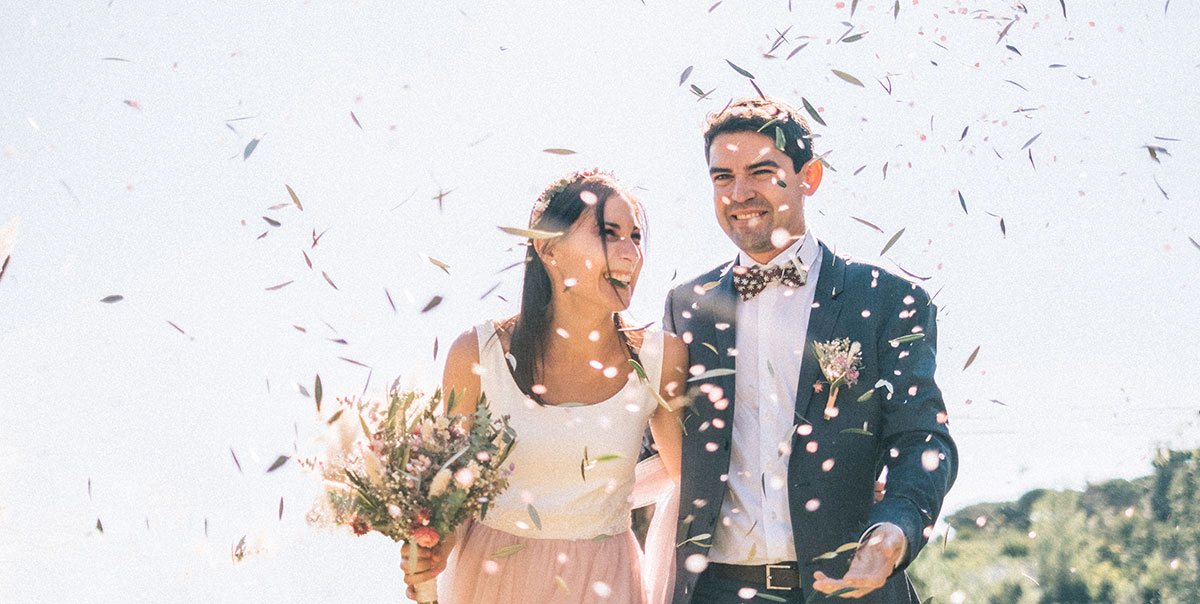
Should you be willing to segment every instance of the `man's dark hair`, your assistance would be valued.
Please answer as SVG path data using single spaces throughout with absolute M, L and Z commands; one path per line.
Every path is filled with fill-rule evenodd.
M 772 139 L 776 138 L 776 127 L 780 130 L 785 140 L 783 152 L 793 159 L 794 172 L 798 172 L 813 156 L 811 130 L 807 121 L 795 107 L 774 98 L 750 97 L 734 101 L 721 112 L 709 115 L 704 131 L 706 161 L 710 158 L 710 151 L 713 140 L 722 133 L 758 132 Z

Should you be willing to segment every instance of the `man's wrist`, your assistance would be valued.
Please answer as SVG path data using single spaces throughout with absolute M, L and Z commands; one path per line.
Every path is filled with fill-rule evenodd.
M 893 570 L 898 567 L 903 562 L 907 555 L 908 543 L 907 537 L 899 526 L 889 522 L 878 522 L 865 530 L 859 541 L 860 547 L 868 543 L 877 530 L 884 530 L 892 532 L 900 538 L 900 553 L 893 564 Z

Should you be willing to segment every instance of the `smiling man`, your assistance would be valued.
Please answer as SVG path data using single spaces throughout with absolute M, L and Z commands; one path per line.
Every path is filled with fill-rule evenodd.
M 813 235 L 805 220 L 804 203 L 821 185 L 822 163 L 814 158 L 809 126 L 796 109 L 781 101 L 757 98 L 739 100 L 709 119 L 704 135 L 718 224 L 741 251 L 734 260 L 670 291 L 663 325 L 687 341 L 695 380 L 685 427 L 674 604 L 733 603 L 766 593 L 788 602 L 805 602 L 815 592 L 879 603 L 920 602 L 903 570 L 922 549 L 956 474 L 957 453 L 946 426 L 945 406 L 935 380 L 936 308 L 922 289 L 876 266 L 844 260 Z M 875 501 L 874 485 L 886 466 L 887 485 L 881 500 Z

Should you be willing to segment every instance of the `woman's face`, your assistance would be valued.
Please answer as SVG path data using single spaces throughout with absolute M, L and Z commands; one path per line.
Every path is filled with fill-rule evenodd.
M 548 241 L 541 254 L 556 295 L 562 294 L 569 297 L 573 302 L 598 304 L 607 312 L 619 312 L 628 308 L 643 262 L 643 250 L 641 236 L 641 225 L 636 204 L 623 194 L 614 192 L 607 200 L 604 210 L 604 225 L 597 227 L 594 206 L 584 211 L 565 235 L 556 240 Z M 607 259 L 605 253 L 604 240 L 607 245 Z

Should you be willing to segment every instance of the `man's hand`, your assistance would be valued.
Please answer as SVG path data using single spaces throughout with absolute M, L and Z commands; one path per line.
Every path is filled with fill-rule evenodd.
M 416 595 L 414 585 L 435 579 L 437 575 L 445 570 L 447 558 L 454 545 L 454 534 L 452 533 L 431 549 L 418 548 L 418 561 L 415 567 L 408 566 L 410 561 L 409 554 L 411 545 L 407 542 L 401 547 L 402 561 L 401 567 L 404 573 L 403 581 L 408 585 L 407 594 L 410 599 L 415 599 Z
M 840 579 L 831 578 L 819 570 L 814 573 L 814 589 L 827 595 L 848 588 L 855 590 L 842 594 L 842 597 L 859 598 L 884 585 L 905 552 L 907 544 L 903 531 L 895 524 L 885 523 L 877 527 L 857 550 L 846 575 Z

